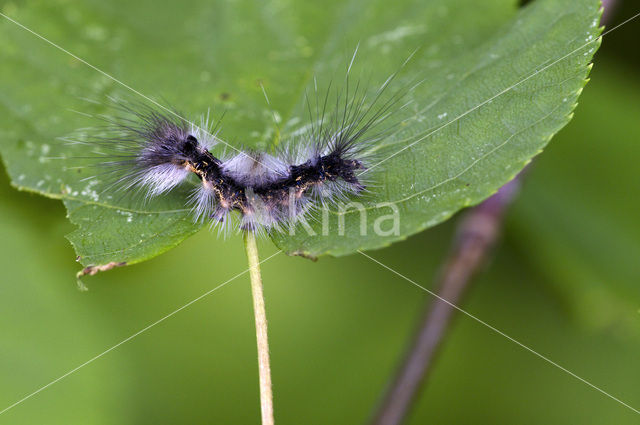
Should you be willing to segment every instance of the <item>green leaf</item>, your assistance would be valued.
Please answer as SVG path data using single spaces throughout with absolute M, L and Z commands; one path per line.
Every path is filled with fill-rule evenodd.
M 345 213 L 345 236 L 336 231 L 337 216 L 332 212 L 331 236 L 273 235 L 274 242 L 284 250 L 314 256 L 327 253 L 337 255 L 383 246 L 441 222 L 461 208 L 482 201 L 515 175 L 568 120 L 585 80 L 599 34 L 597 0 L 564 1 L 539 0 L 518 12 L 515 0 L 470 1 L 352 1 L 256 3 L 251 1 L 221 2 L 199 1 L 184 5 L 148 1 L 76 2 L 57 0 L 3 5 L 3 13 L 147 96 L 166 99 L 166 105 L 175 105 L 191 120 L 212 106 L 214 114 L 226 109 L 222 137 L 230 143 L 266 148 L 279 137 L 259 84 L 265 85 L 274 110 L 282 119 L 283 138 L 305 117 L 304 92 L 312 89 L 315 75 L 323 85 L 343 71 L 357 42 L 361 44 L 352 74 L 380 85 L 417 47 L 421 47 L 394 84 L 398 87 L 416 80 L 425 80 L 411 95 L 413 116 L 384 144 L 386 153 L 408 148 L 379 166 L 372 195 L 361 199 L 369 214 L 367 236 L 360 235 L 359 213 Z M 172 247 L 199 229 L 185 208 L 185 189 L 149 203 L 128 201 L 100 191 L 104 183 L 72 158 L 84 151 L 55 141 L 96 123 L 89 116 L 107 112 L 104 104 L 88 102 L 85 98 L 103 100 L 106 95 L 137 96 L 114 81 L 4 18 L 0 27 L 0 85 L 0 150 L 15 187 L 63 200 L 77 230 L 69 236 L 83 265 L 142 262 Z M 400 209 L 400 232 L 395 235 L 381 236 L 372 231 L 376 220 L 390 213 L 390 207 L 376 208 L 382 202 L 391 202 Z
M 314 256 L 323 254 L 344 255 L 359 249 L 378 248 L 440 223 L 462 208 L 481 202 L 516 175 L 569 120 L 590 68 L 589 62 L 598 44 L 598 3 L 593 1 L 566 2 L 538 1 L 521 11 L 507 24 L 476 47 L 454 52 L 446 48 L 438 50 L 441 67 L 429 71 L 425 83 L 411 94 L 416 102 L 424 106 L 416 120 L 407 124 L 407 130 L 399 133 L 387 142 L 399 153 L 383 163 L 384 171 L 375 196 L 364 203 L 366 211 L 366 229 L 359 225 L 365 220 L 362 210 L 354 209 L 334 214 L 329 220 L 332 226 L 344 215 L 344 235 L 322 236 L 322 224 L 313 225 L 314 237 L 299 228 L 294 237 L 278 235 L 274 240 L 283 250 Z M 428 69 L 431 58 L 421 56 L 409 65 L 414 73 Z M 463 40 L 474 39 L 474 17 L 458 34 Z M 399 230 L 395 235 L 379 235 L 392 230 L 391 209 L 397 207 Z M 382 232 L 375 230 L 377 220 Z M 431 47 L 439 47 L 437 41 Z

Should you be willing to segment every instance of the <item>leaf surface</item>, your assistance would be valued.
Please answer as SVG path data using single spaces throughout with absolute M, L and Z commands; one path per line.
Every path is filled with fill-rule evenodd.
M 373 91 L 417 49 L 394 83 L 398 88 L 420 79 L 422 83 L 410 93 L 409 115 L 402 128 L 382 143 L 385 154 L 394 156 L 374 168 L 372 194 L 359 199 L 367 210 L 366 235 L 361 234 L 359 212 L 344 213 L 344 236 L 338 230 L 339 211 L 329 214 L 329 236 L 322 235 L 322 223 L 310 222 L 317 236 L 305 233 L 271 235 L 276 245 L 290 253 L 341 255 L 384 246 L 441 222 L 461 208 L 480 202 L 514 176 L 568 120 L 589 70 L 589 62 L 597 46 L 599 3 L 594 0 L 566 1 L 539 0 L 519 11 L 514 0 L 471 1 L 467 0 L 399 1 L 395 2 L 354 0 L 321 2 L 191 2 L 187 5 L 151 2 L 106 2 L 37 1 L 3 6 L 2 12 L 119 81 L 113 80 L 6 19 L 0 24 L 0 109 L 0 151 L 15 187 L 64 200 L 70 220 L 79 228 L 69 236 L 82 264 L 135 263 L 158 255 L 200 229 L 185 206 L 188 187 L 147 203 L 119 197 L 102 190 L 104 182 L 77 158 L 87 151 L 58 142 L 57 138 L 90 131 L 97 115 L 109 112 L 103 101 L 107 95 L 138 97 L 123 85 L 177 109 L 191 121 L 210 107 L 217 118 L 226 110 L 221 137 L 231 144 L 268 149 L 307 120 L 304 97 L 316 84 L 341 79 L 356 44 L 361 45 L 352 72 Z M 378 207 L 388 202 L 400 212 L 400 232 L 386 236 L 374 231 L 375 222 L 392 212 L 392 206 Z M 260 85 L 267 90 L 273 110 L 266 104 Z M 277 127 L 273 122 L 274 114 L 281 120 Z

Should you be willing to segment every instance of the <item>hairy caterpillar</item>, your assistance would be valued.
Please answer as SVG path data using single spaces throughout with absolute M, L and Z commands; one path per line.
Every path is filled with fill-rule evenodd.
M 183 183 L 193 174 L 198 182 L 187 200 L 197 221 L 209 220 L 223 229 L 229 229 L 231 212 L 238 211 L 240 218 L 238 226 L 240 230 L 259 232 L 283 229 L 284 224 L 294 224 L 315 209 L 331 205 L 361 194 L 371 184 L 362 176 L 374 157 L 373 151 L 376 143 L 393 132 L 393 124 L 377 131 L 378 126 L 401 109 L 397 107 L 404 94 L 400 91 L 381 100 L 393 74 L 375 93 L 370 102 L 358 83 L 350 94 L 348 80 L 345 90 L 337 92 L 335 102 L 329 100 L 329 89 L 314 114 L 307 97 L 307 102 L 311 123 L 294 137 L 288 138 L 272 152 L 236 149 L 217 137 L 218 125 L 210 129 L 208 114 L 198 126 L 183 119 L 178 114 L 161 111 L 148 105 L 116 102 L 121 115 L 107 118 L 110 130 L 106 136 L 94 137 L 90 143 L 102 146 L 100 165 L 108 168 L 106 174 L 112 176 L 110 187 L 126 193 L 136 191 L 145 193 L 145 198 L 161 196 Z M 225 151 L 215 156 L 212 151 L 225 144 Z

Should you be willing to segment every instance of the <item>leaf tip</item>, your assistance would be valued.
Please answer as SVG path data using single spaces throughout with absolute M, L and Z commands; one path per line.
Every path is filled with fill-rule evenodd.
M 288 253 L 288 255 L 293 256 L 297 256 L 308 259 L 314 262 L 318 262 L 318 257 L 313 255 L 308 252 L 307 252 L 299 250 L 297 251 L 293 251 Z
M 117 267 L 127 266 L 127 262 L 117 262 L 113 261 L 106 264 L 100 265 L 87 266 L 81 270 L 76 274 L 76 278 L 78 287 L 81 291 L 87 291 L 88 289 L 84 284 L 81 279 L 82 277 L 87 276 L 92 276 L 100 272 L 107 271 Z M 81 256 L 77 256 L 75 260 L 80 262 Z

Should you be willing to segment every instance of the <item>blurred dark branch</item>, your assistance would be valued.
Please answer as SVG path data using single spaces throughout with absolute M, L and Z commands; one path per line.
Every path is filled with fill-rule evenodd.
M 607 26 L 610 22 L 612 17 L 615 13 L 618 1 L 616 0 L 601 0 L 603 9 L 604 9 L 603 14 L 601 20 L 603 24 L 607 24 Z
M 469 211 L 462 219 L 458 227 L 451 251 L 438 279 L 439 296 L 457 306 L 473 276 L 483 264 L 499 235 L 505 210 L 514 197 L 520 181 L 516 178 L 501 188 L 497 193 Z M 435 299 L 427 307 L 412 344 L 394 379 L 388 389 L 371 424 L 376 425 L 400 425 L 410 409 L 429 370 L 438 349 L 449 326 L 454 313 L 454 308 L 440 299 Z

